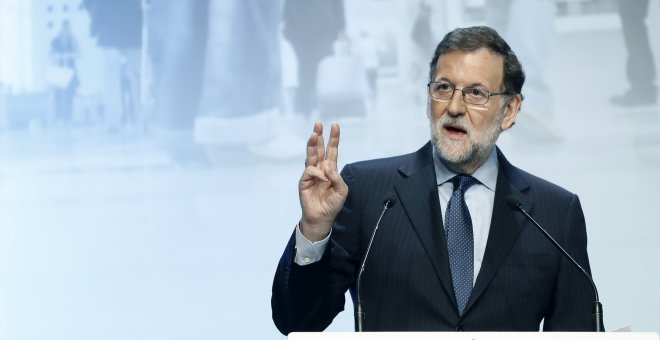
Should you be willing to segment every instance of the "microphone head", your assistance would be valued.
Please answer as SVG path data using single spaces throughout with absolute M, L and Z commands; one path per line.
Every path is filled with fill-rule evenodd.
M 518 195 L 514 194 L 513 194 L 506 198 L 506 200 L 507 204 L 513 209 L 517 210 L 521 208 L 522 206 L 521 200 L 520 199 Z
M 391 192 L 387 192 L 384 197 L 383 203 L 387 205 L 387 208 L 392 208 L 390 207 L 394 206 L 397 201 L 397 197 L 395 193 L 390 191 Z

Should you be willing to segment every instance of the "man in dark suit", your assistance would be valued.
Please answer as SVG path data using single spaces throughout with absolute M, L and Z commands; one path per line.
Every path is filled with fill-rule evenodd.
M 326 149 L 321 124 L 317 122 L 307 144 L 306 167 L 299 183 L 302 217 L 279 263 L 273 285 L 272 307 L 274 323 L 282 333 L 324 330 L 344 307 L 344 293 L 349 288 L 355 301 L 356 278 L 373 231 L 384 209 L 384 197 L 394 195 L 398 201 L 382 215 L 363 274 L 361 288 L 365 331 L 537 331 L 542 320 L 544 330 L 576 331 L 593 329 L 592 312 L 593 296 L 589 282 L 520 213 L 507 206 L 507 198 L 515 194 L 524 207 L 589 271 L 585 222 L 578 197 L 560 187 L 520 170 L 509 163 L 495 144 L 500 133 L 513 125 L 522 101 L 521 91 L 525 76 L 515 54 L 495 31 L 486 27 L 470 27 L 449 32 L 437 47 L 431 65 L 427 111 L 431 130 L 431 141 L 416 152 L 402 156 L 348 164 L 339 175 L 337 168 L 339 125 L 333 123 Z

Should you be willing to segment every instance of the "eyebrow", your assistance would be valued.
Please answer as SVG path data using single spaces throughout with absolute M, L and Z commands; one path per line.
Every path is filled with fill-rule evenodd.
M 474 82 L 466 86 L 464 86 L 464 88 L 481 87 L 488 89 L 489 89 L 489 87 L 482 83 L 478 82 Z M 455 83 L 449 79 L 445 77 L 441 77 L 441 78 L 434 80 L 433 82 L 445 81 L 455 86 Z

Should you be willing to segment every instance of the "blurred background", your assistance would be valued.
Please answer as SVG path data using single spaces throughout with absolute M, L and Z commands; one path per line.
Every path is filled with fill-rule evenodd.
M 660 331 L 660 299 L 655 292 L 660 275 L 660 198 L 660 117 L 656 71 L 660 63 L 660 0 L 569 0 L 361 0 L 0 0 L 0 339 L 283 339 L 270 319 L 270 289 L 277 261 L 300 215 L 296 183 L 303 169 L 305 142 L 315 120 L 342 124 L 341 163 L 413 152 L 430 138 L 425 109 L 428 64 L 435 46 L 445 33 L 456 27 L 486 24 L 497 28 L 519 56 L 528 75 L 522 112 L 515 127 L 502 135 L 499 145 L 512 163 L 580 195 L 587 222 L 592 271 L 599 288 L 608 330 L 631 324 L 634 331 Z M 352 308 L 349 303 L 329 330 L 352 331 Z

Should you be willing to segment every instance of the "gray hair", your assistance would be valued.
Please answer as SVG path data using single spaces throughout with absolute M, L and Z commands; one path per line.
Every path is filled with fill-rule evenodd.
M 506 42 L 494 29 L 484 26 L 475 26 L 464 28 L 458 28 L 446 34 L 437 46 L 432 60 L 430 64 L 430 71 L 429 76 L 432 81 L 435 74 L 437 61 L 441 55 L 453 51 L 471 52 L 484 47 L 503 58 L 503 91 L 510 94 L 520 94 L 525 80 L 525 74 L 519 61 L 515 54 Z

